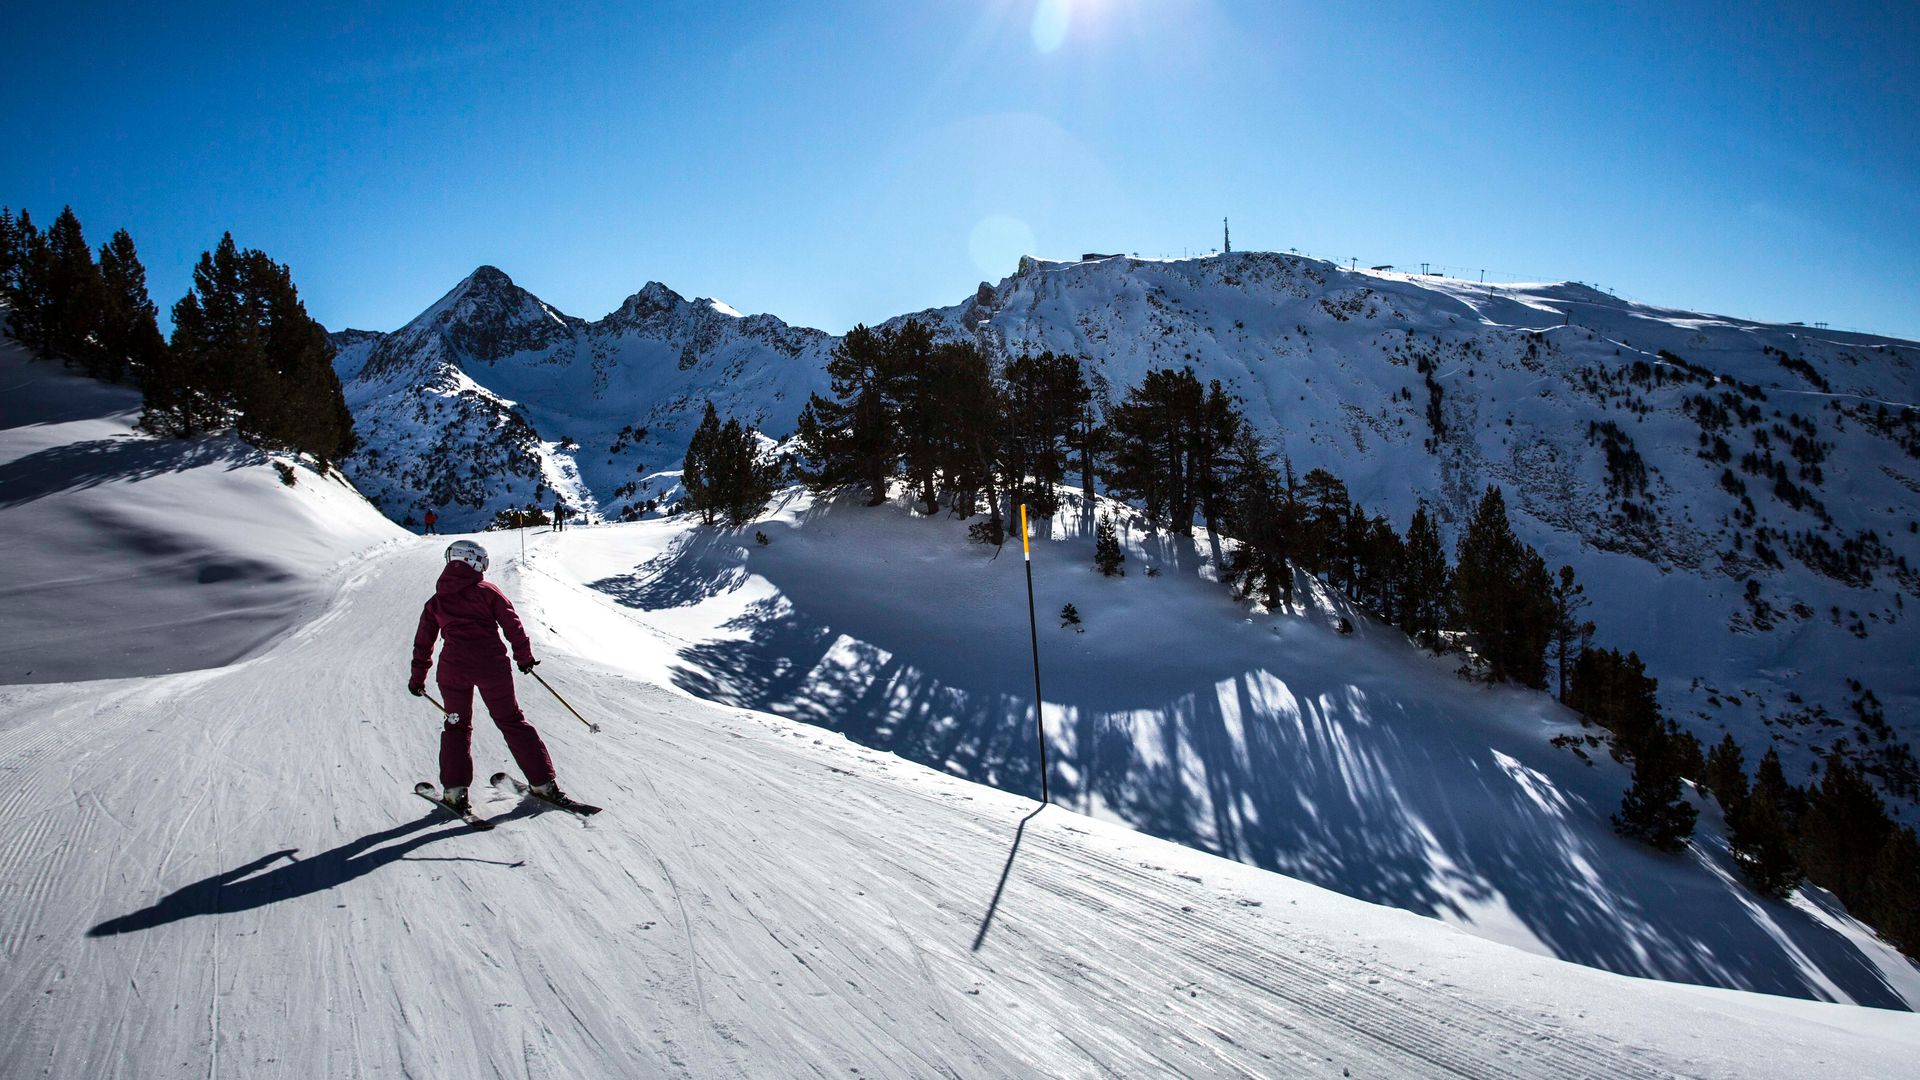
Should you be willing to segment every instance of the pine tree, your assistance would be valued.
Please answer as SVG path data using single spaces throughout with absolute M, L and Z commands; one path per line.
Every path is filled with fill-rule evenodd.
M 706 404 L 702 420 L 691 437 L 683 463 L 681 483 L 689 509 L 700 512 L 703 525 L 713 526 L 720 511 L 714 474 L 717 461 L 721 424 L 714 404 L 710 399 Z
M 1809 879 L 1828 889 L 1852 909 L 1863 901 L 1867 879 L 1872 874 L 1879 851 L 1894 829 L 1881 800 L 1861 774 L 1847 763 L 1837 748 L 1829 752 L 1821 782 L 1809 792 L 1807 806 L 1797 821 L 1798 855 Z
M 931 515 L 937 510 L 946 414 L 938 392 L 939 373 L 935 363 L 936 352 L 930 328 L 911 319 L 897 331 L 882 335 L 884 357 L 880 365 L 883 403 L 891 417 L 898 458 L 910 489 L 918 489 L 925 514 Z
M 1802 876 L 1793 837 L 1800 806 L 1803 802 L 1802 794 L 1785 780 L 1777 750 L 1770 746 L 1757 767 L 1754 782 L 1745 800 L 1728 815 L 1729 848 L 1749 883 L 1761 894 L 1779 898 L 1789 895 Z
M 1347 579 L 1342 570 L 1346 562 L 1344 521 L 1349 507 L 1349 494 L 1344 482 L 1325 469 L 1315 467 L 1302 478 L 1303 525 L 1304 531 L 1301 555 L 1306 567 L 1313 573 L 1326 576 L 1330 584 L 1344 588 Z
M 98 270 L 76 215 L 66 206 L 46 233 L 43 257 L 37 259 L 34 271 L 39 277 L 36 345 L 43 355 L 60 355 L 95 377 L 102 371 L 95 331 L 98 324 L 103 288 Z
M 1293 596 L 1290 558 L 1293 535 L 1286 485 L 1250 427 L 1241 427 L 1233 455 L 1234 472 L 1228 485 L 1234 496 L 1228 516 L 1228 528 L 1240 543 L 1230 554 L 1225 570 L 1226 578 L 1240 597 L 1257 597 L 1270 612 L 1291 608 Z
M 1544 654 L 1552 628 L 1551 587 L 1543 559 L 1529 546 L 1521 542 L 1511 531 L 1500 489 L 1488 487 L 1457 546 L 1455 584 L 1463 624 L 1472 635 L 1494 681 L 1511 681 L 1533 688 L 1545 688 Z
M 1423 500 L 1417 507 L 1409 526 L 1396 576 L 1396 593 L 1398 597 L 1398 625 L 1427 649 L 1439 649 L 1441 632 L 1449 622 L 1452 610 L 1452 579 L 1437 525 Z
M 1683 796 L 1681 780 L 1664 739 L 1642 747 L 1635 759 L 1632 784 L 1623 798 L 1620 810 L 1612 819 L 1617 832 L 1669 853 L 1676 853 L 1684 849 L 1694 827 L 1697 811 Z
M 1572 566 L 1562 565 L 1551 593 L 1552 610 L 1551 647 L 1555 662 L 1558 680 L 1558 699 L 1564 703 L 1567 696 L 1572 663 L 1588 644 L 1595 630 L 1595 623 L 1580 618 L 1580 614 L 1590 603 L 1584 595 L 1584 586 L 1576 583 Z
M 1920 959 L 1920 840 L 1911 827 L 1895 829 L 1882 845 L 1872 873 L 1867 881 L 1862 906 L 1862 915 L 1886 940 L 1911 958 Z
M 738 527 L 759 516 L 765 509 L 780 482 L 781 466 L 777 460 L 761 453 L 758 435 L 736 418 L 729 418 L 721 432 L 724 489 L 723 508 L 730 525 Z
M 1079 628 L 1082 624 L 1082 618 L 1073 603 L 1068 603 L 1063 606 L 1060 614 L 1061 622 L 1061 628 Z
M 700 513 L 703 525 L 712 525 L 723 518 L 731 526 L 741 526 L 761 514 L 779 484 L 780 463 L 761 454 L 757 434 L 734 417 L 721 424 L 712 401 L 707 402 L 702 420 L 691 439 L 683 462 L 682 487 L 686 493 L 685 508 Z
M 1095 565 L 1104 576 L 1125 576 L 1124 564 L 1125 556 L 1110 516 L 1102 515 L 1099 519 L 1096 531 Z
M 286 268 L 258 250 L 240 251 L 227 233 L 213 251 L 204 253 L 194 272 L 194 288 L 173 306 L 174 333 L 163 369 L 148 392 L 148 426 L 184 436 L 230 424 L 250 439 L 311 454 L 326 464 L 351 452 L 354 442 L 352 423 L 332 361 L 333 351 L 324 329 L 308 315 Z
M 1246 427 L 1244 419 L 1217 379 L 1209 383 L 1193 433 L 1190 454 L 1190 472 L 1200 513 L 1209 534 L 1217 534 L 1221 523 L 1229 512 L 1232 499 L 1231 480 L 1235 465 L 1234 448 L 1239 442 L 1239 432 Z
M 1587 649 L 1575 664 L 1566 705 L 1614 734 L 1617 754 L 1639 758 L 1646 747 L 1662 747 L 1670 755 L 1672 748 L 1666 746 L 1666 729 L 1656 700 L 1657 680 L 1646 675 L 1644 663 L 1633 651 L 1623 655 L 1615 649 Z
M 1747 799 L 1749 788 L 1744 768 L 1743 750 L 1729 732 L 1708 754 L 1704 774 L 1704 782 L 1726 813 L 1731 814 Z
M 1205 513 L 1207 528 L 1215 529 L 1231 508 L 1235 450 L 1244 421 L 1218 381 L 1204 387 L 1190 369 L 1159 369 L 1148 372 L 1141 384 L 1128 390 L 1125 400 L 1110 412 L 1112 454 L 1108 474 L 1109 493 L 1142 501 L 1148 523 L 1182 532 L 1192 529 L 1196 513 Z
M 892 391 L 895 330 L 876 331 L 861 325 L 854 327 L 833 350 L 827 366 L 833 397 L 814 394 L 798 419 L 796 442 L 809 464 L 799 472 L 812 490 L 822 492 L 857 483 L 868 488 L 868 505 L 878 505 L 887 499 L 889 479 L 894 475 L 900 455 L 898 429 L 889 398 Z M 903 330 L 918 334 L 918 324 L 911 319 Z
M 148 293 L 145 272 L 129 234 L 121 229 L 100 250 L 99 266 L 102 288 L 98 333 L 101 376 L 116 382 L 129 373 L 144 382 L 149 371 L 164 367 L 165 342 L 157 327 L 155 306 Z
M 1056 513 L 1060 504 L 1059 489 L 1068 468 L 1070 446 L 1092 398 L 1079 357 L 1044 352 L 1037 356 L 1020 355 L 1007 363 L 1003 373 L 1007 430 L 1005 480 L 1011 502 L 1027 502 L 1033 511 L 1046 517 Z
M 0 206 L 0 302 L 11 304 L 23 255 L 19 226 L 9 207 Z
M 930 392 L 939 403 L 936 448 L 940 488 L 950 496 L 953 513 L 962 518 L 971 516 L 984 501 L 994 522 L 1000 518 L 996 481 L 1000 451 L 1000 402 L 989 362 L 982 351 L 971 342 L 946 342 L 935 346 L 931 362 L 934 370 Z
M 1086 380 L 1087 389 L 1079 420 L 1069 440 L 1068 448 L 1079 455 L 1085 513 L 1090 516 L 1094 511 L 1096 462 L 1106 453 L 1111 434 L 1102 418 L 1111 410 L 1111 387 L 1104 375 L 1094 371 Z
M 1404 555 L 1404 542 L 1384 515 L 1376 515 L 1364 524 L 1356 566 L 1355 598 L 1372 609 L 1382 618 L 1390 623 L 1397 621 L 1399 608 L 1398 574 Z
M 23 209 L 14 220 L 14 266 L 7 284 L 6 299 L 10 309 L 7 329 L 19 341 L 31 347 L 40 342 L 45 272 L 48 256 L 44 237 L 35 226 L 28 211 Z
M 1775 898 L 1784 898 L 1792 892 L 1803 874 L 1794 850 L 1792 819 L 1775 794 L 1764 787 L 1757 786 L 1728 816 L 1728 847 L 1743 875 L 1758 893 Z

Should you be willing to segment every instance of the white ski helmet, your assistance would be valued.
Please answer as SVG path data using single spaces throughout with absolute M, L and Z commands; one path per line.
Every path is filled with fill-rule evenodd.
M 484 573 L 489 565 L 489 555 L 479 543 L 465 539 L 456 541 L 449 545 L 445 552 L 445 558 L 447 562 L 459 561 L 467 563 L 477 571 Z

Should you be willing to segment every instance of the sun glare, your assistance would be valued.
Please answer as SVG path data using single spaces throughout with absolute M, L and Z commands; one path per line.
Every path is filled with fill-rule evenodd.
M 1040 0 L 1035 9 L 1031 29 L 1032 39 L 1037 50 L 1043 53 L 1050 53 L 1057 50 L 1065 41 L 1071 22 L 1071 0 Z

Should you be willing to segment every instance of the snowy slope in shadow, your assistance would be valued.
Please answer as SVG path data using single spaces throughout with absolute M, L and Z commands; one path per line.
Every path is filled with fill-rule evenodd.
M 0 601 L 11 613 L 0 632 L 0 682 L 38 682 L 134 676 L 218 666 L 252 653 L 291 628 L 336 563 L 358 551 L 403 535 L 342 480 L 297 467 L 295 487 L 283 486 L 268 455 L 235 438 L 157 439 L 133 431 L 141 405 L 138 391 L 81 378 L 0 338 L 0 535 L 10 538 Z
M 1309 610 L 1280 618 L 1247 612 L 1213 579 L 1219 556 L 1206 545 L 1132 533 L 1128 577 L 1101 579 L 1075 519 L 1063 515 L 1034 556 L 1054 795 L 1064 806 L 1364 899 L 1439 918 L 1474 934 L 1545 955 L 1631 975 L 1893 1007 L 1920 1001 L 1920 971 L 1811 903 L 1759 903 L 1730 877 L 1721 839 L 1709 826 L 1688 856 L 1670 859 L 1616 837 L 1608 824 L 1628 776 L 1600 750 L 1591 766 L 1547 740 L 1582 733 L 1578 720 L 1542 694 L 1478 687 L 1455 678 L 1453 667 L 1321 593 Z M 654 631 L 664 647 L 658 656 L 602 656 L 703 698 L 805 721 L 952 774 L 1023 794 L 1038 795 L 1024 583 L 1020 554 L 966 544 L 963 523 L 911 517 L 904 509 L 815 504 L 799 495 L 767 520 L 738 531 L 655 524 L 586 531 L 562 544 L 552 582 L 587 581 L 609 606 Z M 1063 603 L 1079 609 L 1085 633 L 1057 628 Z M 1350 638 L 1330 629 L 1344 615 L 1358 627 Z M 575 630 L 590 642 L 612 631 Z

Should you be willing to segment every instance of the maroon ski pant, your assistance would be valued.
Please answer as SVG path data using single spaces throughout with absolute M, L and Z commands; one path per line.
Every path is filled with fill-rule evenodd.
M 473 698 L 476 687 L 528 783 L 538 785 L 553 781 L 555 774 L 548 751 L 536 729 L 527 720 L 518 705 L 510 667 L 504 662 L 479 672 L 469 672 L 460 666 L 441 664 L 437 680 L 448 714 L 441 733 L 440 770 L 442 788 L 471 786 L 474 770 L 471 750 Z

